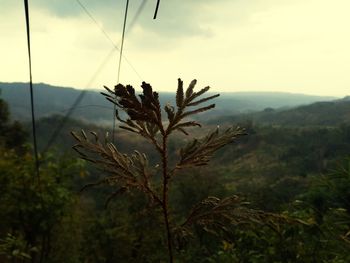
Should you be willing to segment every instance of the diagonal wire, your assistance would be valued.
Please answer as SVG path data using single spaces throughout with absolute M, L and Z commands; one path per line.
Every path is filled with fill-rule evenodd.
M 51 147 L 64 126 L 67 122 L 70 117 L 74 112 L 75 109 L 80 103 L 86 94 L 87 92 L 85 88 L 76 99 L 65 115 L 63 119 L 54 132 L 50 138 L 43 152 L 44 155 Z M 119 49 L 103 28 L 100 26 L 96 19 L 94 19 L 92 15 L 84 5 L 78 0 L 76 0 L 77 2 L 83 9 L 86 13 L 98 27 L 101 31 L 112 44 L 113 46 L 112 50 L 110 51 L 105 59 L 98 68 L 95 73 L 86 86 L 87 87 L 91 85 L 107 63 L 110 59 L 112 54 L 117 50 L 119 51 Z M 134 16 L 126 33 L 130 32 L 132 28 L 136 23 L 137 20 L 144 9 L 145 5 L 148 0 L 143 0 L 137 11 Z M 140 75 L 128 60 L 124 57 L 125 60 L 142 81 L 142 77 Z
M 119 48 L 115 45 L 113 40 L 112 40 L 104 29 L 93 16 L 88 10 L 81 2 L 80 0 L 76 0 L 76 1 L 79 5 L 85 12 L 90 18 L 98 27 L 100 30 L 104 35 L 112 44 L 117 49 Z
M 157 0 L 156 8 L 155 11 L 153 19 L 156 19 L 157 17 L 158 10 L 159 8 L 160 0 Z
M 116 44 L 104 29 L 93 16 L 84 5 L 80 0 L 76 0 L 76 1 L 83 10 L 90 18 L 96 25 L 109 42 L 114 46 L 114 48 L 120 52 L 120 50 L 118 47 L 119 43 L 117 44 Z M 144 8 L 145 5 L 148 0 L 143 0 L 139 7 L 130 24 L 129 28 L 130 28 L 126 33 L 130 32 L 131 28 L 136 24 L 136 22 Z M 123 57 L 124 59 L 127 63 L 132 69 L 137 76 L 138 76 L 141 81 L 142 79 L 142 78 L 135 68 L 133 66 L 129 60 L 124 56 Z
M 37 136 L 36 131 L 35 116 L 33 87 L 32 76 L 32 66 L 31 57 L 30 32 L 29 13 L 29 9 L 28 0 L 24 0 L 25 13 L 26 23 L 27 43 L 28 48 L 29 68 L 29 74 L 30 82 L 29 80 L 30 88 L 30 93 L 31 113 L 32 124 L 33 140 L 34 150 L 35 164 L 35 168 L 37 177 L 40 183 L 39 166 L 38 150 L 37 145 Z
M 148 0 L 143 0 L 140 5 L 131 21 L 127 28 L 129 29 L 127 31 L 126 29 L 126 34 L 134 27 L 137 21 L 137 20 L 141 14 Z
M 44 154 L 49 150 L 59 134 L 71 116 L 74 112 L 76 108 L 80 103 L 86 94 L 88 90 L 84 89 L 80 93 L 72 105 L 64 116 L 62 120 L 58 126 L 54 131 L 54 132 L 50 138 L 44 150 L 43 149 L 43 154 Z M 106 63 L 110 60 L 111 56 L 115 51 L 114 47 L 108 54 L 101 64 L 99 66 L 94 74 L 90 79 L 87 84 L 86 87 L 90 86 L 95 80 L 99 74 L 103 69 Z
M 84 105 L 76 107 L 74 108 L 76 109 L 80 109 L 84 108 L 93 107 L 102 109 L 106 109 L 110 110 L 114 108 L 106 106 L 94 104 L 89 104 L 91 105 Z M 67 108 L 63 110 L 58 111 L 60 112 L 67 112 L 74 107 L 69 107 L 71 108 Z
M 119 84 L 120 77 L 121 63 L 122 59 L 123 51 L 125 36 L 125 31 L 127 19 L 128 12 L 129 0 L 126 0 L 126 3 L 125 12 L 123 25 L 122 36 L 120 52 L 119 58 L 118 71 L 117 80 L 117 84 Z M 116 106 L 114 103 L 113 114 L 113 118 L 112 137 L 112 143 L 116 142 L 115 141 L 115 137 L 116 119 L 115 113 L 116 111 Z
M 125 14 L 124 17 L 123 28 L 122 32 L 121 45 L 119 58 L 118 69 L 117 83 L 119 83 L 120 76 L 121 64 L 123 53 L 124 42 L 125 38 L 125 34 L 126 24 L 128 12 L 129 0 L 126 0 Z

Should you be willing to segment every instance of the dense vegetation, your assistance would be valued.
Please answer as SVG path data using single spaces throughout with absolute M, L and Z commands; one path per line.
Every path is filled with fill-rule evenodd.
M 308 105 L 301 106 L 290 109 L 274 109 L 270 107 L 264 109 L 263 111 L 231 116 L 226 116 L 219 118 L 220 122 L 236 122 L 248 120 L 260 125 L 295 126 L 336 126 L 340 124 L 349 124 L 350 122 L 349 114 L 350 108 L 350 101 L 348 97 L 342 98 L 344 99 L 325 102 L 318 102 Z
M 184 171 L 174 179 L 169 202 L 176 209 L 178 221 L 199 202 L 209 196 L 223 197 L 237 195 L 244 199 L 251 208 L 295 219 L 288 223 L 263 222 L 229 225 L 220 232 L 199 228 L 194 229 L 195 233 L 176 243 L 176 259 L 180 262 L 350 262 L 350 232 L 350 127 L 344 118 L 323 125 L 319 123 L 299 123 L 290 119 L 284 123 L 252 122 L 250 118 L 226 119 L 220 124 L 225 127 L 226 123 L 239 122 L 250 134 L 236 143 L 219 151 L 210 166 Z M 103 178 L 102 172 L 77 159 L 70 149 L 73 140 L 69 136 L 69 131 L 79 128 L 97 131 L 103 138 L 104 128 L 70 120 L 59 138 L 59 144 L 41 157 L 40 179 L 35 176 L 29 133 L 24 132 L 26 126 L 9 121 L 7 103 L 0 101 L 0 262 L 166 262 L 167 254 L 161 216 L 156 211 L 149 209 L 147 201 L 142 193 L 132 190 L 115 198 L 105 207 L 106 198 L 114 191 L 113 185 L 79 191 L 85 184 Z M 116 144 L 120 151 L 129 153 L 136 149 L 148 154 L 151 164 L 158 161 L 153 149 L 142 140 L 118 130 Z M 54 116 L 42 120 L 37 124 L 42 148 L 52 132 L 52 126 L 62 117 Z M 169 142 L 169 150 L 176 156 L 175 148 L 186 143 L 187 136 L 179 134 Z M 325 109 L 319 118 L 326 113 L 331 115 L 332 111 Z M 340 117 L 335 114 L 333 121 Z M 209 126 L 203 130 L 215 128 Z M 195 131 L 196 136 L 202 133 Z

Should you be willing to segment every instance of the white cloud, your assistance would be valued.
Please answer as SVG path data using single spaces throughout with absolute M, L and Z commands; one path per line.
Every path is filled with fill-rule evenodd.
M 152 19 L 155 1 L 149 1 L 138 23 L 125 40 L 125 55 L 143 78 L 160 90 L 174 90 L 178 76 L 188 81 L 196 77 L 202 85 L 211 85 L 215 91 L 260 90 L 283 91 L 330 95 L 347 95 L 350 82 L 348 67 L 350 60 L 350 52 L 347 48 L 350 44 L 350 18 L 347 13 L 350 8 L 350 3 L 346 0 L 264 0 L 176 1 L 162 1 L 157 21 Z M 41 1 L 37 0 L 31 11 L 34 81 L 67 86 L 84 87 L 112 47 L 99 30 L 82 11 L 63 13 L 55 12 L 56 8 L 38 5 Z M 27 81 L 27 62 L 23 12 L 23 8 L 17 3 L 17 8 L 9 8 L 2 15 L 3 21 L 0 25 L 0 32 L 3 37 L 0 43 L 0 56 L 5 61 L 0 70 L 0 81 Z M 112 38 L 118 40 L 120 36 L 123 9 L 115 10 L 120 13 L 113 18 L 114 11 L 103 6 L 96 7 L 91 11 Z M 118 59 L 116 52 L 92 86 L 101 88 L 103 84 L 115 85 Z M 122 66 L 121 81 L 137 85 L 141 80 L 124 60 Z M 93 2 L 81 1 L 87 5 L 94 6 Z M 131 10 L 135 11 L 138 6 L 136 2 Z

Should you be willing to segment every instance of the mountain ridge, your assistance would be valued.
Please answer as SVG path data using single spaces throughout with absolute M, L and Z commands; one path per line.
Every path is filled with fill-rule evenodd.
M 280 109 L 266 108 L 265 110 L 251 113 L 228 116 L 224 116 L 221 118 L 216 119 L 216 122 L 225 123 L 242 123 L 249 122 L 260 125 L 287 126 L 335 126 L 345 124 L 350 124 L 350 100 L 345 98 L 337 100 L 329 101 L 317 102 L 288 109 Z
M 55 114 L 64 115 L 68 112 L 78 97 L 84 92 L 84 96 L 80 104 L 76 107 L 71 117 L 95 123 L 111 122 L 113 107 L 97 90 L 82 90 L 69 87 L 62 87 L 41 83 L 36 83 L 34 85 L 35 107 L 37 118 L 46 117 Z M 325 96 L 318 96 L 279 92 L 223 92 L 219 98 L 215 100 L 216 106 L 215 110 L 205 114 L 205 117 L 211 118 L 217 116 L 238 114 L 250 112 L 260 111 L 266 108 L 289 108 L 312 103 L 318 101 L 327 101 L 339 99 L 340 98 Z M 13 119 L 25 120 L 30 119 L 29 88 L 27 83 L 17 82 L 0 82 L 0 96 L 8 102 Z M 161 103 L 164 105 L 169 102 L 174 104 L 175 93 L 171 92 L 160 92 Z

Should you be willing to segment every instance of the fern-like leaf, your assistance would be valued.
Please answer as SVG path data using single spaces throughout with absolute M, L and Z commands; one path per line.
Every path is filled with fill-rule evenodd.
M 167 115 L 169 122 L 172 122 L 174 119 L 175 115 L 175 111 L 174 107 L 168 104 L 164 107 L 164 108 L 167 114 Z
M 243 129 L 238 127 L 236 128 L 229 128 L 225 130 L 221 135 L 217 129 L 210 133 L 205 137 L 199 140 L 194 140 L 188 144 L 180 150 L 181 159 L 176 168 L 180 168 L 188 166 L 199 166 L 204 165 L 208 163 L 212 155 L 219 149 L 228 144 L 233 142 L 239 137 L 246 134 Z
M 192 121 L 188 121 L 190 122 L 186 122 L 178 124 L 174 126 L 173 130 L 177 130 L 185 134 L 185 135 L 189 135 L 184 128 L 190 127 L 194 127 L 196 126 L 201 127 L 201 124 L 197 123 L 199 122 Z
M 210 100 L 220 96 L 220 94 L 217 94 L 213 95 L 209 97 L 204 98 L 194 102 L 189 103 L 188 106 L 196 106 L 202 103 Z
M 183 117 L 185 117 L 196 114 L 204 112 L 214 108 L 215 106 L 215 104 L 211 104 L 211 105 L 204 107 L 194 110 L 186 112 L 183 115 Z
M 206 198 L 193 207 L 186 220 L 178 227 L 174 231 L 178 242 L 186 242 L 193 234 L 194 228 L 199 229 L 221 238 L 223 237 L 230 238 L 235 228 L 238 227 L 242 228 L 247 227 L 255 231 L 259 231 L 259 226 L 257 229 L 256 225 L 262 226 L 266 226 L 278 232 L 280 231 L 280 225 L 287 224 L 295 224 L 310 225 L 300 220 L 278 214 L 264 212 L 260 210 L 252 209 L 248 207 L 249 203 L 244 201 L 237 196 L 233 196 L 221 199 L 216 197 L 211 196 Z M 179 243 L 178 245 L 187 245 Z
M 178 79 L 178 86 L 176 94 L 176 104 L 178 108 L 182 108 L 184 99 L 183 82 L 181 79 Z
M 197 82 L 197 80 L 195 79 L 193 80 L 192 80 L 190 84 L 189 85 L 189 86 L 186 91 L 186 99 L 188 99 L 193 95 L 193 91 L 195 86 Z

